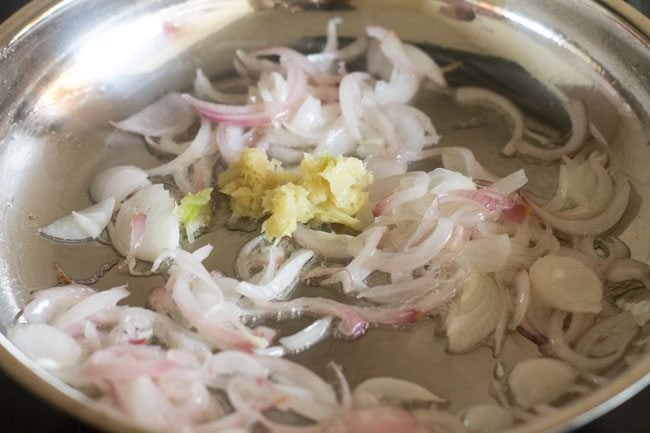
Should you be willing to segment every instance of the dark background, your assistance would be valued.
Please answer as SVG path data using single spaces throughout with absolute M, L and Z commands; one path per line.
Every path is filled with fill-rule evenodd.
M 0 432 L 5 433 L 101 433 L 60 412 L 38 398 L 33 396 L 0 371 Z M 650 433 L 650 387 L 642 392 L 611 412 L 575 432 L 576 433 Z M 24 0 L 0 0 L 0 22 L 28 2 Z M 650 0 L 630 0 L 631 3 L 650 16 Z

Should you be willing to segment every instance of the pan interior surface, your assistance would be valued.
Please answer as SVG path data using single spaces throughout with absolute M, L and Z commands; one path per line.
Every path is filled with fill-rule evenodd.
M 394 30 L 402 39 L 417 44 L 442 64 L 462 62 L 462 67 L 448 76 L 450 84 L 487 87 L 509 97 L 530 117 L 561 129 L 569 122 L 561 108 L 561 95 L 583 99 L 588 108 L 592 139 L 607 144 L 610 162 L 629 177 L 632 187 L 630 205 L 614 233 L 630 247 L 634 259 L 650 263 L 650 203 L 642 198 L 650 197 L 650 63 L 647 38 L 595 3 L 587 1 L 541 3 L 534 0 L 506 1 L 367 1 L 331 2 L 314 9 L 305 1 L 277 1 L 209 0 L 139 2 L 115 0 L 109 2 L 37 0 L 0 27 L 0 150 L 0 197 L 4 204 L 0 232 L 0 356 L 1 365 L 32 390 L 84 420 L 115 432 L 139 432 L 139 428 L 58 380 L 20 353 L 4 336 L 34 291 L 57 284 L 56 264 L 76 281 L 86 281 L 102 290 L 129 282 L 130 304 L 143 306 L 149 288 L 165 284 L 161 276 L 130 277 L 117 267 L 104 268 L 119 258 L 113 249 L 98 242 L 62 245 L 39 236 L 38 229 L 75 209 L 89 206 L 88 186 L 94 174 L 108 166 L 127 163 L 148 169 L 160 163 L 137 139 L 116 132 L 109 122 L 123 119 L 168 92 L 190 90 L 197 67 L 216 80 L 233 76 L 232 59 L 236 50 L 280 44 L 311 52 L 322 47 L 327 20 L 337 16 L 343 19 L 338 33 L 347 41 L 362 34 L 366 25 L 377 24 Z M 488 391 L 500 364 L 510 368 L 519 360 L 536 355 L 540 349 L 517 332 L 509 336 L 498 361 L 487 346 L 465 354 L 448 354 L 433 319 L 420 322 L 409 329 L 377 328 L 355 342 L 329 339 L 294 358 L 326 378 L 329 361 L 340 364 L 353 386 L 372 376 L 397 376 L 420 384 L 449 399 L 448 410 L 454 414 L 473 404 L 494 400 Z M 508 138 L 508 123 L 489 109 L 454 107 L 450 97 L 425 93 L 415 103 L 429 114 L 442 138 L 440 145 L 470 146 L 481 162 L 500 176 L 525 167 L 532 191 L 549 197 L 556 187 L 557 165 L 540 166 L 521 159 L 502 156 L 497 145 Z M 558 431 L 582 424 L 650 383 L 650 358 L 641 346 L 632 353 L 632 365 L 619 364 L 604 374 L 608 382 L 594 392 L 573 401 L 554 412 L 517 427 L 517 431 Z M 234 258 L 247 237 L 221 227 L 201 237 L 192 248 L 211 243 L 220 251 L 204 263 L 232 274 Z M 637 341 L 647 339 L 650 330 L 646 325 Z M 466 118 L 479 120 L 467 126 Z

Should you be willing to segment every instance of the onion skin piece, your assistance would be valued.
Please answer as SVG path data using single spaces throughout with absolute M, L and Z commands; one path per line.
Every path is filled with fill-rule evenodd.
M 561 361 L 548 358 L 537 358 L 522 361 L 515 366 L 509 376 L 508 383 L 516 403 L 524 409 L 530 409 L 539 404 L 551 403 L 567 392 L 577 379 L 578 373 L 574 368 Z
M 594 271 L 575 258 L 553 255 L 548 255 L 538 259 L 530 268 L 530 278 L 535 295 L 543 302 L 550 307 L 571 312 L 597 313 L 602 310 L 603 288 L 601 280 Z

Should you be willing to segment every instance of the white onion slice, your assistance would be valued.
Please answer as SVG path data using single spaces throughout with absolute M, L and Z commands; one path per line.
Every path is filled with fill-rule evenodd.
M 372 173 L 374 181 L 394 176 L 405 174 L 408 169 L 408 162 L 406 159 L 399 156 L 389 155 L 371 155 L 365 159 L 366 170 L 371 173 Z
M 525 173 L 524 169 L 520 169 L 507 176 L 495 182 L 488 188 L 495 191 L 503 195 L 508 195 L 520 189 L 526 184 L 528 180 Z
M 279 339 L 279 342 L 288 352 L 293 353 L 304 351 L 328 336 L 331 325 L 332 319 L 331 317 L 325 317 L 325 318 L 317 320 L 305 328 L 294 334 Z
M 586 331 L 578 341 L 575 347 L 575 351 L 582 355 L 593 358 L 600 358 L 609 357 L 616 359 L 622 355 L 625 349 L 639 331 L 639 329 L 631 314 L 624 312 L 601 321 Z
M 614 184 L 610 175 L 600 162 L 595 158 L 590 158 L 588 162 L 594 171 L 597 183 L 594 191 L 587 203 L 569 209 L 559 210 L 553 213 L 559 218 L 573 220 L 578 219 L 582 220 L 594 217 L 599 214 L 611 203 L 614 190 Z
M 523 361 L 515 366 L 509 376 L 508 383 L 516 403 L 524 409 L 530 409 L 539 404 L 551 403 L 569 391 L 577 379 L 578 373 L 574 368 L 561 361 L 547 358 L 537 358 Z
M 94 289 L 82 285 L 73 284 L 65 286 L 56 287 L 40 290 L 34 294 L 33 299 L 23 308 L 23 316 L 29 323 L 45 323 L 49 322 L 58 315 L 65 311 L 85 298 L 95 293 Z
M 175 202 L 169 193 L 162 184 L 155 184 L 142 189 L 125 201 L 118 213 L 114 225 L 109 225 L 109 232 L 113 245 L 119 253 L 126 257 L 129 253 L 131 230 L 131 220 L 135 214 L 146 214 L 145 232 L 141 243 L 135 252 L 135 258 L 152 262 L 164 251 L 176 249 L 180 241 L 180 225 L 177 217 L 174 213 Z
M 69 335 L 57 328 L 46 324 L 19 324 L 9 329 L 8 333 L 8 337 L 11 342 L 26 355 L 42 367 L 50 369 L 56 369 L 74 366 L 79 360 L 82 354 L 82 350 L 79 344 Z
M 502 407 L 492 404 L 477 404 L 462 412 L 462 419 L 463 425 L 468 433 L 497 433 L 506 430 L 515 424 L 515 419 L 509 411 Z
M 200 128 L 190 146 L 173 160 L 147 171 L 148 175 L 151 176 L 171 174 L 190 165 L 198 159 L 209 154 L 216 152 L 216 143 L 211 133 L 212 132 L 210 124 L 207 120 L 202 120 Z
M 571 135 L 565 143 L 561 146 L 550 149 L 547 149 L 535 146 L 523 140 L 519 140 L 516 144 L 517 151 L 523 154 L 548 161 L 557 160 L 578 150 L 584 145 L 589 134 L 589 121 L 585 104 L 580 100 L 570 99 L 563 105 L 570 119 L 572 127 Z
M 505 97 L 487 89 L 474 87 L 461 87 L 456 90 L 456 100 L 463 104 L 489 104 L 497 107 L 506 113 L 513 123 L 513 131 L 510 140 L 506 143 L 502 149 L 503 153 L 508 156 L 514 155 L 517 149 L 519 143 L 522 139 L 524 130 L 523 115 L 519 109 L 509 100 Z
M 348 259 L 353 257 L 352 252 L 349 250 L 350 244 L 354 237 L 349 235 L 332 233 L 325 232 L 321 230 L 312 230 L 299 223 L 293 235 L 294 240 L 306 249 L 311 250 L 321 256 L 340 259 Z
M 97 203 L 102 201 L 112 196 L 115 200 L 116 206 L 120 203 L 129 195 L 138 190 L 151 184 L 145 171 L 137 167 L 129 165 L 123 165 L 110 167 L 101 171 L 94 177 L 89 189 L 90 195 L 93 201 Z
M 462 190 L 476 190 L 476 184 L 468 177 L 458 172 L 443 168 L 436 168 L 429 174 L 430 180 L 430 192 L 437 195 L 441 195 L 449 193 L 453 191 Z
M 410 74 L 401 72 L 398 68 L 394 68 L 391 74 L 390 81 L 387 82 L 382 80 L 376 82 L 374 90 L 375 98 L 379 104 L 392 104 L 390 103 L 407 104 L 415 96 L 419 88 L 419 79 Z
M 230 104 L 237 105 L 246 103 L 247 99 L 247 94 L 229 94 L 223 93 L 215 89 L 213 85 L 200 68 L 196 72 L 194 83 L 195 92 L 199 98 L 206 97 L 212 100 L 212 101 L 224 104 Z
M 113 307 L 121 300 L 130 295 L 125 285 L 93 294 L 85 298 L 65 312 L 57 317 L 51 325 L 63 330 L 82 321 L 90 316 L 108 308 Z
M 365 265 L 375 269 L 390 273 L 403 272 L 415 269 L 424 265 L 432 259 L 442 250 L 452 234 L 455 225 L 451 220 L 441 217 L 434 231 L 418 245 L 401 252 L 387 252 L 379 250 L 375 252 L 365 261 Z
M 599 313 L 602 308 L 603 288 L 601 280 L 594 271 L 575 258 L 552 255 L 548 255 L 538 259 L 530 268 L 530 279 L 536 296 L 548 306 L 570 312 L 586 312 Z
M 453 352 L 459 353 L 466 352 L 474 348 L 488 337 L 496 328 L 506 306 L 506 298 L 502 290 L 491 275 L 472 272 L 467 278 L 460 296 L 453 302 L 445 323 L 449 344 L 449 349 Z
M 418 70 L 434 83 L 442 87 L 447 87 L 447 83 L 445 79 L 442 71 L 432 57 L 414 45 L 406 43 L 404 46 L 405 51 Z
M 374 377 L 363 382 L 356 387 L 353 392 L 353 397 L 355 406 L 361 408 L 365 408 L 388 405 L 398 405 L 418 403 L 445 403 L 447 400 L 436 395 L 425 388 L 412 382 L 392 377 Z
M 560 218 L 546 211 L 531 200 L 528 200 L 528 204 L 541 219 L 557 229 L 566 233 L 580 235 L 596 235 L 604 233 L 613 227 L 621 218 L 627 207 L 630 193 L 630 186 L 628 180 L 621 175 L 614 182 L 614 190 L 613 197 L 611 201 L 602 213 L 591 218 L 580 220 L 571 220 Z
M 101 202 L 79 211 L 74 211 L 70 214 L 41 229 L 40 233 L 54 239 L 62 241 L 79 241 L 91 238 L 96 238 L 104 230 L 111 218 L 116 201 L 114 197 L 110 196 Z
M 486 273 L 494 272 L 505 264 L 511 249 L 510 237 L 506 234 L 499 235 L 471 240 L 465 243 L 460 254 L 469 264 L 471 270 L 475 272 Z
M 285 298 L 293 288 L 301 270 L 314 255 L 313 251 L 305 250 L 299 250 L 292 254 L 290 258 L 277 272 L 273 279 L 266 284 L 260 285 L 242 281 L 235 285 L 233 289 L 239 293 L 249 298 L 257 300 L 268 300 Z
M 176 135 L 185 131 L 193 122 L 195 118 L 194 111 L 189 103 L 178 93 L 168 93 L 150 105 L 126 119 L 122 121 L 113 123 L 113 125 L 119 129 L 140 134 L 147 136 L 159 137 Z
M 362 98 L 362 88 L 363 82 L 371 78 L 369 74 L 361 72 L 354 72 L 344 76 L 339 87 L 339 97 L 342 115 L 347 129 L 353 139 L 357 141 L 361 140 L 363 137 L 360 131 L 360 123 L 363 111 Z

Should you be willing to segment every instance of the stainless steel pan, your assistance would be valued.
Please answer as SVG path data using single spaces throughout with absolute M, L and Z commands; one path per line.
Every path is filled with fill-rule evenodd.
M 562 124 L 555 96 L 559 91 L 581 96 L 587 103 L 593 127 L 611 148 L 613 158 L 631 178 L 634 190 L 632 202 L 616 233 L 631 247 L 636 260 L 650 261 L 650 71 L 649 22 L 641 16 L 620 8 L 622 2 L 507 0 L 354 0 L 350 1 L 234 0 L 35 0 L 0 27 L 0 332 L 0 365 L 28 388 L 65 410 L 101 428 L 117 432 L 135 432 L 141 430 L 46 373 L 13 347 L 4 335 L 33 290 L 55 283 L 54 263 L 63 266 L 69 274 L 81 279 L 93 277 L 100 265 L 116 258 L 112 249 L 98 244 L 62 246 L 40 238 L 36 229 L 87 202 L 86 188 L 94 171 L 110 163 L 151 164 L 151 157 L 144 150 L 112 142 L 109 120 L 120 119 L 169 90 L 188 88 L 198 65 L 213 77 L 229 74 L 233 50 L 275 43 L 296 43 L 305 48 L 322 35 L 327 19 L 338 14 L 345 20 L 340 33 L 350 37 L 360 34 L 365 24 L 378 23 L 396 30 L 403 38 L 429 47 L 439 55 L 466 62 L 468 73 L 458 81 L 491 86 L 512 98 L 531 115 Z M 644 355 L 623 371 L 612 371 L 609 384 L 550 415 L 516 429 L 522 432 L 565 430 L 581 424 L 610 409 L 650 383 L 650 356 Z M 409 368 L 424 370 L 427 382 L 447 391 L 452 400 L 461 404 L 484 398 L 493 363 L 488 350 L 464 356 L 441 355 L 440 362 L 429 372 L 416 360 Z M 369 368 L 353 351 L 346 357 L 351 374 Z M 124 277 L 112 271 L 99 280 L 98 287 L 109 287 Z M 380 333 L 365 337 L 370 343 L 387 344 Z M 379 360 L 382 367 L 406 368 L 398 362 Z M 508 164 L 495 156 L 487 155 L 492 165 Z M 176 32 L 171 38 L 165 23 L 174 23 Z M 146 287 L 153 282 L 139 280 L 132 285 Z M 334 344 L 324 353 L 341 353 Z M 629 14 L 627 20 L 616 10 Z

